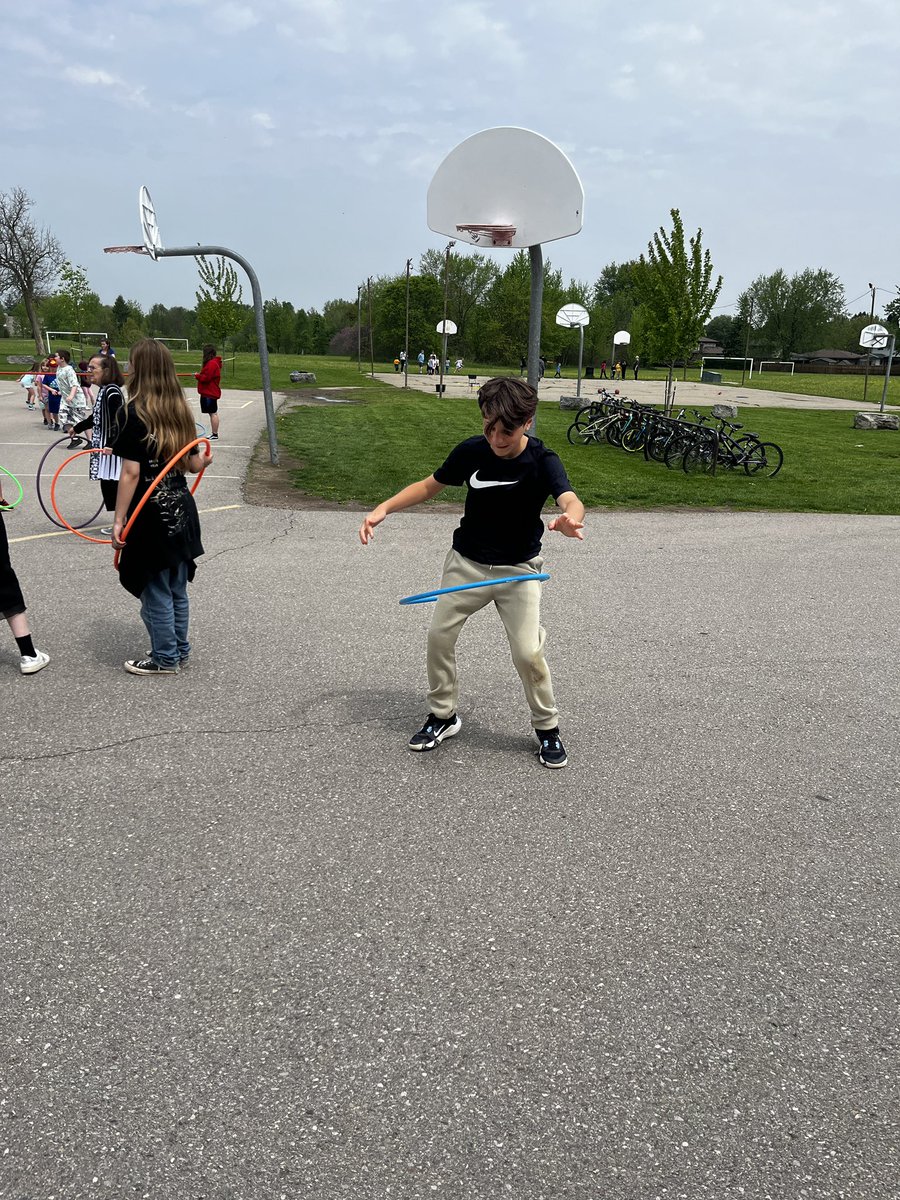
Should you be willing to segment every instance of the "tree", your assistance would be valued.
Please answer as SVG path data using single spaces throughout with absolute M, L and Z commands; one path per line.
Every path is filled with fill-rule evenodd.
M 88 306 L 99 307 L 99 298 L 91 291 L 85 269 L 66 260 L 59 271 L 62 286 L 59 293 L 65 301 L 68 315 L 66 319 L 72 326 L 74 332 L 78 335 L 79 352 L 82 346 L 82 333 Z
M 829 324 L 844 315 L 845 297 L 843 286 L 837 276 L 824 269 L 807 269 L 790 277 L 781 268 L 770 275 L 760 275 L 738 299 L 741 316 L 748 316 L 751 305 L 753 310 L 754 342 L 766 353 L 776 358 L 788 359 L 792 353 L 820 348 Z
M 33 202 L 22 188 L 16 187 L 7 193 L 0 192 L 0 292 L 8 293 L 13 303 L 20 299 L 24 305 L 38 357 L 44 353 L 37 305 L 39 300 L 46 295 L 57 276 L 64 260 L 62 248 L 56 238 L 46 229 L 38 229 L 28 214 Z
M 198 319 L 211 338 L 223 345 L 227 336 L 235 337 L 242 329 L 246 321 L 246 310 L 242 303 L 242 289 L 238 283 L 236 269 L 222 257 L 218 257 L 212 262 L 200 255 L 196 258 L 201 285 L 196 294 Z
M 121 334 L 130 315 L 129 306 L 123 296 L 119 293 L 114 302 L 112 308 L 115 326 L 115 333 Z
M 460 356 L 471 356 L 471 347 L 469 343 L 469 324 L 477 309 L 483 302 L 491 286 L 500 273 L 496 263 L 481 253 L 463 254 L 450 252 L 447 279 L 447 317 L 456 323 L 458 332 L 454 337 L 454 347 Z M 429 276 L 439 283 L 443 296 L 445 264 L 447 260 L 445 251 L 430 249 L 420 257 L 419 275 Z
M 706 336 L 715 340 L 722 346 L 724 357 L 743 357 L 746 334 L 746 322 L 739 317 L 724 314 L 711 319 L 706 328 Z
M 647 257 L 640 256 L 641 269 L 637 275 L 637 287 L 646 322 L 644 338 L 651 358 L 669 365 L 664 405 L 670 406 L 674 365 L 679 358 L 686 363 L 695 350 L 722 286 L 721 275 L 712 283 L 712 264 L 709 250 L 703 250 L 701 228 L 686 247 L 683 223 L 678 208 L 669 211 L 674 225 L 668 234 L 662 226 L 649 244 Z
M 884 306 L 884 315 L 885 319 L 896 325 L 900 324 L 900 295 Z M 900 292 L 900 288 L 897 288 L 898 292 Z

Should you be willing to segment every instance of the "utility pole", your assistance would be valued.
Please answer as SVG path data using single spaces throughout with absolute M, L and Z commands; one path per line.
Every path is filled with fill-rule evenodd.
M 358 295 L 357 314 L 358 346 L 358 372 L 361 372 L 361 297 L 362 285 L 358 284 Z
M 871 357 L 871 349 L 866 356 L 865 374 L 864 383 L 863 403 L 866 402 L 868 380 Z M 870 319 L 870 325 L 874 320 L 874 309 L 875 305 L 876 289 L 874 285 L 870 283 L 868 284 L 871 294 Z M 882 401 L 882 412 L 883 410 L 883 399 Z
M 367 277 L 367 283 L 368 305 L 368 321 L 370 348 L 370 360 L 371 374 L 374 379 L 374 344 L 372 314 L 371 281 L 371 277 Z
M 408 258 L 406 262 L 406 313 L 405 336 L 404 375 L 404 388 L 408 388 L 409 339 L 409 314 L 410 292 L 410 275 L 412 259 Z
M 445 256 L 444 283 L 443 327 L 442 343 L 442 352 L 440 366 L 440 382 L 439 393 L 443 398 L 444 388 L 443 381 L 447 342 L 447 331 L 446 326 L 447 318 L 449 275 L 450 253 L 456 242 L 452 240 L 447 245 Z

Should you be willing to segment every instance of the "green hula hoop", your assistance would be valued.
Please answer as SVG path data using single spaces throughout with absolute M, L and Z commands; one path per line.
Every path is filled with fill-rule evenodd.
M 18 497 L 13 503 L 5 502 L 0 506 L 0 511 L 10 511 L 15 508 L 22 501 L 24 494 L 24 490 L 21 483 L 18 478 L 5 468 L 0 465 L 0 472 L 10 478 L 15 483 L 18 488 Z

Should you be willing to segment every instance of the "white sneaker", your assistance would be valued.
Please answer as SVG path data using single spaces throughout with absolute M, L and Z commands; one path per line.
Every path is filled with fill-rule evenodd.
M 22 656 L 20 660 L 20 674 L 27 675 L 37 673 L 45 667 L 50 662 L 50 656 L 44 652 L 36 650 L 35 656 Z

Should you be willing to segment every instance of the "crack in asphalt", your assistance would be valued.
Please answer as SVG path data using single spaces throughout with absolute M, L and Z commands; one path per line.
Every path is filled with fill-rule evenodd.
M 0 765 L 59 760 L 88 754 L 99 753 L 127 746 L 148 739 L 213 736 L 282 735 L 296 732 L 297 722 L 282 726 L 268 727 L 159 730 L 90 746 L 70 747 L 53 752 L 29 755 L 0 756 Z M 408 713 L 387 714 L 381 713 L 370 718 L 360 717 L 339 721 L 303 722 L 304 728 L 310 730 L 330 730 L 367 725 L 382 722 L 407 720 L 415 709 Z

